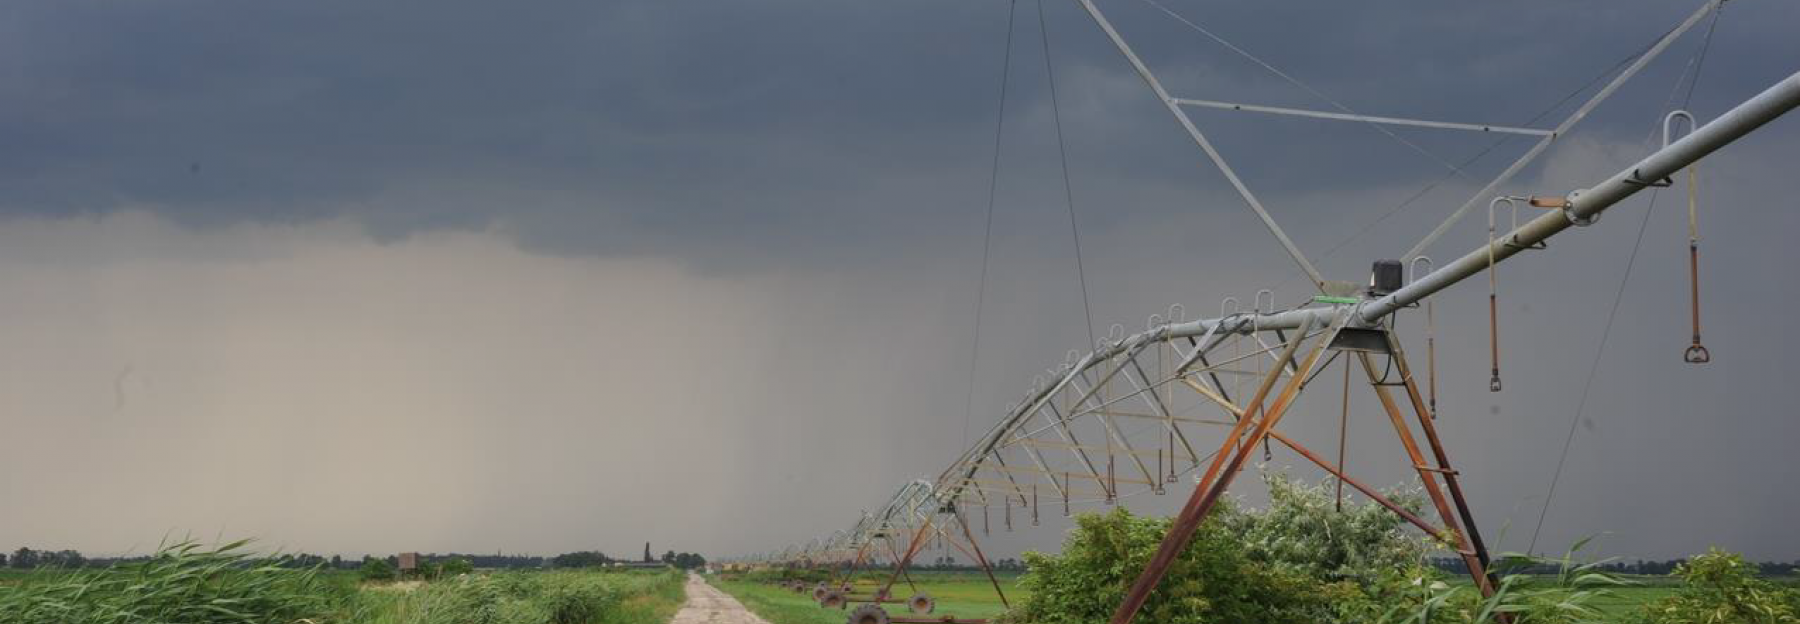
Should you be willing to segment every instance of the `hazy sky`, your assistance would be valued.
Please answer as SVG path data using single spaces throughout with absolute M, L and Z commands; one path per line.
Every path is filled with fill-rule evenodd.
M 638 550 L 642 543 L 720 555 L 769 550 L 845 527 L 907 479 L 935 474 L 960 451 L 1007 5 L 999 0 L 486 2 L 108 2 L 0 3 L 0 545 L 141 553 L 168 534 L 258 536 L 270 546 L 321 552 Z M 1794 458 L 1800 427 L 1784 386 L 1794 340 L 1780 312 L 1793 307 L 1800 209 L 1786 183 L 1800 159 L 1800 119 L 1782 119 L 1702 164 L 1707 367 L 1679 362 L 1687 339 L 1684 202 L 1668 192 L 1655 205 L 1542 541 L 1555 546 L 1600 533 L 1604 553 L 1668 558 L 1720 545 L 1767 559 L 1800 560 Z M 1424 4 L 1170 1 L 1168 5 L 1350 107 L 1375 114 L 1522 125 L 1643 47 L 1694 9 L 1698 2 Z M 1303 279 L 1083 13 L 1062 0 L 1044 4 L 1095 324 L 1137 326 L 1175 302 L 1199 312 L 1272 286 L 1286 303 L 1306 296 Z M 1501 270 L 1506 393 L 1487 393 L 1485 289 L 1473 282 L 1442 294 L 1437 309 L 1444 432 L 1491 542 L 1516 550 L 1528 539 L 1648 203 L 1641 196 Z M 984 429 L 1035 375 L 1086 340 L 1034 3 L 1019 2 L 972 430 Z M 1446 173 L 1440 165 L 1361 125 L 1197 110 L 1195 118 L 1331 278 L 1363 280 L 1370 260 L 1400 255 L 1479 186 L 1453 178 L 1370 228 L 1372 222 Z M 1509 193 L 1560 193 L 1598 180 L 1636 159 L 1707 28 L 1703 23 L 1509 187 Z M 1101 2 L 1179 96 L 1315 108 L 1329 106 L 1134 0 Z M 1718 23 L 1691 106 L 1703 121 L 1800 68 L 1800 4 L 1734 0 Z M 1490 146 L 1495 136 L 1399 129 L 1397 133 L 1456 163 Z M 1484 240 L 1478 215 L 1453 230 L 1430 253 L 1448 259 Z M 1062 524 L 1001 540 L 996 551 L 1056 545 Z M 1526 147 L 1513 139 L 1468 168 L 1485 180 Z M 1300 434 L 1336 415 L 1323 400 L 1291 417 Z M 1403 467 L 1368 453 L 1374 482 L 1401 483 Z M 1405 312 L 1401 329 L 1416 344 L 1421 315 Z M 1352 449 L 1383 439 L 1374 428 L 1351 437 Z

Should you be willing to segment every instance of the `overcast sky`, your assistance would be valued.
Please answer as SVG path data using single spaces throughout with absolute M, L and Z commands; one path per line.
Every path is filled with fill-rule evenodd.
M 168 534 L 259 536 L 267 546 L 321 552 L 638 550 L 642 543 L 719 555 L 769 550 L 845 527 L 907 479 L 935 474 L 1037 374 L 1088 340 L 1044 70 L 1048 34 L 1094 324 L 1137 326 L 1175 302 L 1202 312 L 1269 287 L 1287 304 L 1311 293 L 1272 240 L 1084 14 L 1064 0 L 1018 5 L 972 421 L 964 409 L 1008 6 L 1003 0 L 483 2 L 113 2 L 0 3 L 0 545 L 142 553 Z M 1793 308 L 1799 213 L 1789 181 L 1800 158 L 1800 119 L 1784 119 L 1703 162 L 1701 200 L 1706 339 L 1717 361 L 1703 368 L 1679 362 L 1687 340 L 1684 201 L 1664 192 L 1638 240 L 1647 194 L 1505 266 L 1500 282 L 1506 392 L 1487 393 L 1485 288 L 1466 283 L 1437 298 L 1442 426 L 1491 544 L 1521 550 L 1530 536 L 1630 254 L 1638 256 L 1541 542 L 1556 546 L 1599 533 L 1605 554 L 1669 558 L 1723 545 L 1763 559 L 1800 560 L 1794 454 L 1800 426 L 1785 387 L 1794 340 L 1779 311 Z M 1550 126 L 1573 108 L 1562 101 L 1681 21 L 1697 1 L 1427 4 L 1170 1 L 1166 5 L 1358 112 L 1499 124 Z M 1528 145 L 1514 138 L 1447 180 L 1445 169 L 1491 147 L 1495 135 L 1396 129 L 1432 158 L 1358 124 L 1197 110 L 1194 117 L 1330 278 L 1363 280 L 1371 259 L 1399 256 Z M 1505 190 L 1552 195 L 1595 182 L 1636 159 L 1709 26 L 1704 21 Z M 1331 106 L 1134 0 L 1100 2 L 1179 96 L 1312 108 Z M 1717 23 L 1690 106 L 1703 121 L 1800 68 L 1800 4 L 1775 0 L 1733 0 Z M 1484 240 L 1484 222 L 1472 214 L 1429 252 L 1451 258 Z M 1378 483 L 1402 483 L 1404 466 L 1376 457 L 1381 431 L 1354 434 Z M 1002 540 L 996 551 L 1056 547 L 1062 524 Z M 1332 401 L 1290 417 L 1299 432 L 1336 414 Z M 1407 341 L 1421 341 L 1419 313 L 1402 313 Z M 1174 497 L 1133 504 L 1165 511 Z

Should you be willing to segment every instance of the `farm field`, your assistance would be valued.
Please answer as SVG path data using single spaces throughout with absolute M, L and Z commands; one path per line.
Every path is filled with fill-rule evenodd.
M 714 576 L 706 580 L 735 597 L 754 613 L 774 624 L 839 624 L 845 620 L 848 611 L 842 609 L 824 609 L 811 599 L 810 594 L 800 594 L 768 582 L 744 580 L 727 580 Z M 960 572 L 917 572 L 912 575 L 920 588 L 938 600 L 938 607 L 933 616 L 953 615 L 972 618 L 991 618 L 1003 612 L 986 579 L 980 575 Z M 1623 578 L 1633 584 L 1608 590 L 1609 595 L 1591 603 L 1610 621 L 1623 621 L 1641 611 L 1644 606 L 1673 594 L 1678 587 L 1667 577 L 1628 577 Z M 1018 587 L 1019 573 L 1000 574 L 1001 586 L 1014 604 L 1028 596 Z M 1791 576 L 1768 579 L 1787 586 L 1800 585 L 1800 580 Z M 890 615 L 904 615 L 904 606 L 896 604 L 885 607 Z M 859 580 L 859 592 L 875 585 L 873 580 Z M 896 585 L 898 595 L 911 595 L 903 583 Z
M 824 609 L 812 600 L 810 593 L 798 593 L 768 582 L 744 580 L 725 580 L 715 577 L 707 580 L 735 597 L 754 613 L 774 624 L 842 624 L 847 616 L 847 609 Z M 992 618 L 1004 611 L 987 579 L 979 574 L 960 572 L 938 572 L 923 571 L 911 573 L 918 589 L 932 596 L 938 602 L 932 617 L 954 615 L 960 618 Z M 1016 603 L 1027 596 L 1017 586 L 1018 574 L 998 575 L 1008 600 Z M 857 580 L 858 593 L 867 593 L 878 585 L 874 578 Z M 902 599 L 913 594 L 912 589 L 903 581 L 895 585 L 894 593 Z M 903 604 L 891 604 L 883 606 L 893 617 L 908 613 Z
M 433 581 L 365 582 L 353 571 L 329 571 L 271 566 L 238 551 L 194 549 L 104 569 L 8 571 L 0 575 L 0 624 L 180 622 L 184 624 L 215 624 L 251 622 L 314 622 L 320 624 L 654 624 L 668 622 L 684 601 L 684 575 L 674 570 L 529 570 L 479 571 Z

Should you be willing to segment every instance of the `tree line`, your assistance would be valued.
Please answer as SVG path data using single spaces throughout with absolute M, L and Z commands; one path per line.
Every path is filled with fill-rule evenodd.
M 1656 576 L 1667 576 L 1673 574 L 1682 565 L 1689 562 L 1691 558 L 1659 560 L 1610 561 L 1592 565 L 1595 570 L 1613 574 Z M 1789 562 L 1766 561 L 1749 563 L 1760 576 L 1770 577 L 1800 574 L 1800 559 Z M 1467 568 L 1462 558 L 1431 558 L 1431 564 L 1438 569 L 1457 574 L 1467 574 Z M 1556 572 L 1556 565 L 1544 563 L 1515 570 L 1519 573 L 1534 574 L 1551 574 Z
M 451 561 L 465 562 L 471 568 L 496 569 L 574 568 L 601 567 L 623 562 L 598 551 L 577 551 L 548 557 L 533 555 L 495 553 L 491 554 L 433 553 L 420 555 L 420 566 L 442 566 Z M 9 554 L 0 552 L 0 567 L 16 569 L 107 567 L 121 563 L 147 560 L 149 556 L 115 557 L 88 557 L 75 550 L 43 550 L 21 547 Z M 383 561 L 390 570 L 398 567 L 398 556 L 348 558 L 338 555 L 328 557 L 309 553 L 288 553 L 269 557 L 266 562 L 284 567 L 347 570 L 365 569 L 373 561 Z M 704 567 L 707 559 L 696 553 L 668 551 L 660 560 L 648 559 L 643 563 L 664 563 L 684 570 Z M 464 564 L 452 564 L 453 569 Z

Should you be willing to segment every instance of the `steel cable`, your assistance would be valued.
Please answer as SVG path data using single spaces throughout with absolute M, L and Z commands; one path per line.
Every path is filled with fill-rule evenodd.
M 990 175 L 990 183 L 986 211 L 982 252 L 971 342 L 971 354 L 961 447 L 968 448 L 968 432 L 972 417 L 974 392 L 979 355 L 981 322 L 985 296 L 985 284 L 991 257 L 991 235 L 997 195 L 997 188 L 1010 69 L 1010 59 L 1016 19 L 1016 0 L 1011 0 L 1008 4 L 1007 30 L 1000 82 Z
M 1217 35 L 1154 0 L 1140 0 L 1145 3 L 1257 65 L 1296 87 L 1305 91 L 1344 113 L 1354 115 L 1360 114 L 1345 105 Z M 1458 166 L 1421 146 L 1374 122 L 1364 121 L 1365 125 L 1405 146 L 1449 170 L 1449 175 L 1458 175 L 1474 180 Z
M 1062 179 L 1070 222 L 1079 283 L 1086 322 L 1086 331 L 1089 346 L 1095 345 L 1094 326 L 1089 295 L 1085 279 L 1085 270 L 1082 255 L 1078 223 L 1072 193 L 1072 187 L 1055 82 L 1055 75 L 1050 50 L 1050 43 L 1046 24 L 1043 0 L 1037 0 L 1037 11 L 1049 96 L 1061 166 Z
M 1575 433 L 1587 406 L 1593 384 L 1597 376 L 1618 311 L 1660 190 L 1651 187 L 1651 193 L 1632 249 L 1609 312 L 1596 353 L 1590 365 L 1577 406 L 1571 417 L 1567 433 L 1528 548 L 1527 554 L 1535 552 L 1542 528 L 1565 466 Z M 1684 69 L 1663 108 L 1667 110 L 1674 102 L 1676 93 L 1680 92 L 1685 81 L 1688 90 L 1682 100 L 1682 109 L 1688 107 L 1700 77 L 1701 68 L 1722 10 L 1715 9 L 1712 20 L 1696 55 L 1689 63 L 1689 67 Z M 1644 142 L 1646 150 L 1656 135 L 1654 128 Z M 1691 72 L 1692 80 L 1687 79 Z

